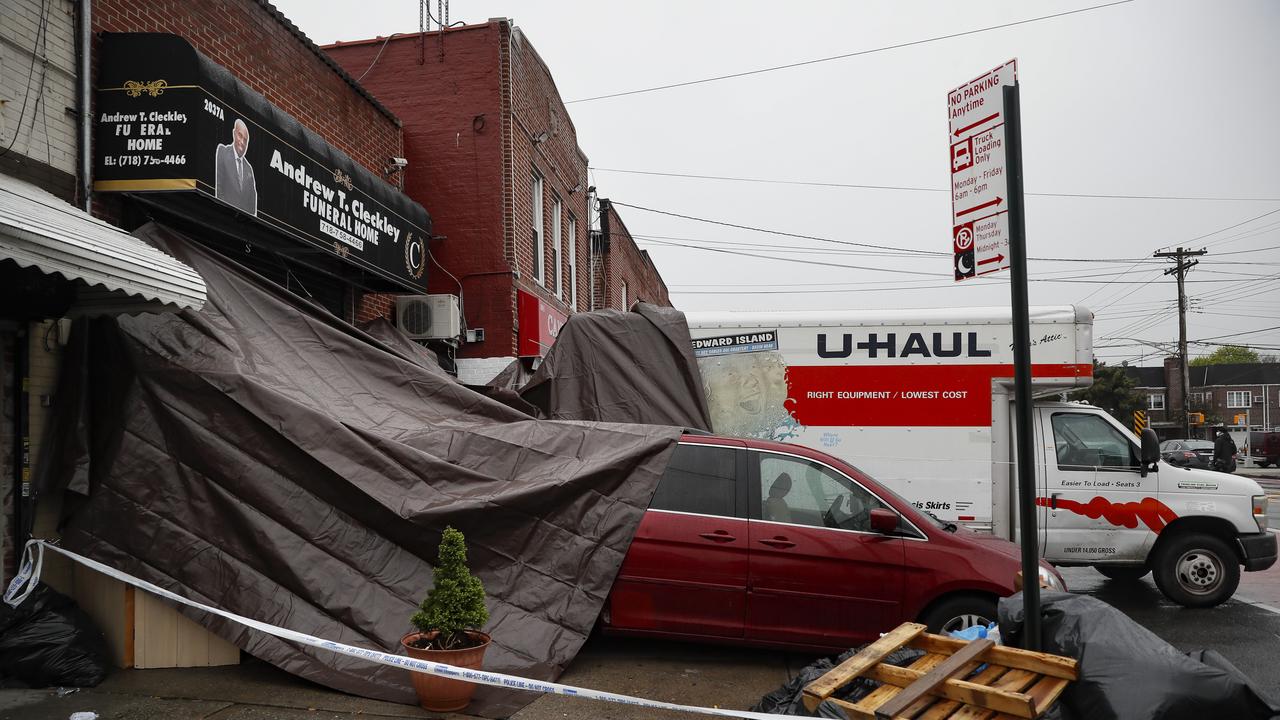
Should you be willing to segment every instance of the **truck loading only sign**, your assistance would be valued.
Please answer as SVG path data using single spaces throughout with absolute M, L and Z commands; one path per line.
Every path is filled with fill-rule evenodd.
M 426 291 L 427 244 L 432 223 L 425 209 L 310 131 L 200 53 L 180 36 L 160 33 L 103 33 L 96 107 L 95 191 L 192 191 L 202 193 L 299 240 L 322 249 L 406 289 Z
M 956 282 L 1009 268 L 1008 174 L 1004 131 L 1003 86 L 1016 85 L 1016 59 L 948 92 L 948 100 L 954 266 Z

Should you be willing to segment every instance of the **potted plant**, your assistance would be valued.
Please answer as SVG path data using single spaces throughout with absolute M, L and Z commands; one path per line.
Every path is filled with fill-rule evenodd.
M 434 584 L 410 620 L 416 630 L 405 635 L 400 642 L 410 657 L 472 669 L 481 669 L 484 653 L 490 642 L 490 636 L 478 630 L 488 619 L 484 589 L 480 580 L 469 572 L 464 535 L 452 527 L 447 527 L 443 534 L 434 571 Z M 473 683 L 413 671 L 412 681 L 422 707 L 433 712 L 448 712 L 461 710 L 468 705 L 475 687 Z

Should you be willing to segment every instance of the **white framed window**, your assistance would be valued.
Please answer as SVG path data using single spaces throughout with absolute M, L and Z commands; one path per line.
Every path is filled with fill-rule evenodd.
M 1151 410 L 1165 410 L 1165 396 L 1161 393 L 1148 394 L 1148 408 Z
M 531 200 L 532 208 L 533 256 L 533 270 L 534 280 L 541 284 L 545 285 L 546 269 L 544 226 L 545 219 L 543 209 L 544 179 L 535 171 L 532 176 Z
M 621 294 L 622 302 L 621 309 L 625 311 L 629 309 L 629 294 L 627 281 L 623 280 L 621 284 Z
M 1207 404 L 1211 402 L 1211 393 L 1205 392 L 1195 392 L 1190 394 L 1191 402 L 1194 404 Z
M 567 240 L 569 276 L 569 303 L 571 308 L 576 311 L 578 306 L 577 255 L 577 219 L 569 213 Z
M 563 298 L 564 294 L 563 273 L 563 260 L 562 251 L 563 247 L 562 226 L 562 200 L 553 192 L 551 230 L 552 258 L 555 270 L 554 275 L 555 285 L 549 289 L 558 297 Z
M 1252 391 L 1227 391 L 1227 408 L 1249 408 L 1252 403 Z

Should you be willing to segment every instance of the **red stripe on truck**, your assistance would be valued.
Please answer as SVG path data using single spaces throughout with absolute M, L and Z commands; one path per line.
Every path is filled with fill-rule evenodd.
M 912 426 L 989 426 L 991 422 L 991 385 L 994 378 L 1012 378 L 1013 365 L 991 364 L 968 365 L 871 365 L 790 366 L 787 370 L 788 397 L 786 404 L 789 413 L 800 425 L 883 427 Z M 1092 364 L 1033 364 L 1032 373 L 1035 378 L 1077 378 L 1092 376 Z
M 1145 497 L 1141 501 L 1115 503 L 1101 496 L 1096 496 L 1087 503 L 1066 499 L 1036 498 L 1037 506 L 1069 511 L 1095 520 L 1101 518 L 1110 524 L 1135 529 L 1140 521 L 1158 535 L 1168 524 L 1178 518 L 1177 514 L 1170 508 L 1155 498 Z

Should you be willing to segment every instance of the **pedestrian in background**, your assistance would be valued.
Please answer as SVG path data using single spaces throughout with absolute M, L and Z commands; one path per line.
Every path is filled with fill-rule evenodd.
M 1223 472 L 1232 473 L 1236 470 L 1235 456 L 1238 449 L 1232 437 L 1225 427 L 1218 427 L 1214 445 L 1213 469 Z

